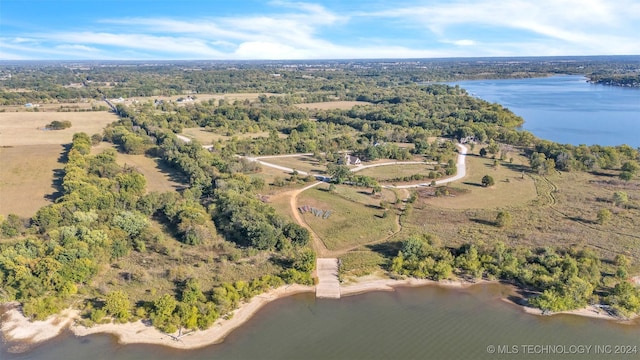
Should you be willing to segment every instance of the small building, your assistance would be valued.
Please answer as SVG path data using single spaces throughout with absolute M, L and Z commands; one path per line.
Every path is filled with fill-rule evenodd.
M 343 165 L 359 165 L 361 164 L 361 160 L 358 157 L 347 154 L 345 154 L 345 156 L 339 160 L 339 163 Z
M 33 104 L 31 103 L 27 103 L 26 102 L 25 107 L 29 107 L 27 108 L 32 107 L 33 107 Z

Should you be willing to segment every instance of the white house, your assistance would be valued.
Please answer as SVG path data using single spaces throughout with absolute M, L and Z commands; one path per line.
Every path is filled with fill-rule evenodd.
M 342 159 L 340 159 L 340 163 L 344 165 L 357 165 L 361 164 L 361 161 L 358 157 L 347 154 L 346 153 Z

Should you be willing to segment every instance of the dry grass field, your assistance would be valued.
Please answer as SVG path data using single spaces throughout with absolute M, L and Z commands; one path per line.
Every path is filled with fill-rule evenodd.
M 467 156 L 466 160 L 467 166 L 467 175 L 464 179 L 451 183 L 449 186 L 461 189 L 464 194 L 453 197 L 429 197 L 427 201 L 431 206 L 456 209 L 489 209 L 502 207 L 523 205 L 536 198 L 536 189 L 534 181 L 530 176 L 523 175 L 521 166 L 523 158 L 514 159 L 514 164 L 501 163 L 496 169 L 493 165 L 493 160 L 476 156 Z M 482 187 L 481 180 L 484 175 L 489 175 L 495 179 L 495 186 L 487 188 Z
M 13 213 L 22 217 L 32 217 L 38 209 L 51 203 L 51 197 L 57 190 L 53 183 L 57 170 L 61 171 L 64 165 L 58 161 L 65 150 L 62 145 L 25 145 L 27 146 L 5 147 L 0 148 L 0 161 L 2 165 L 0 171 L 0 214 L 5 215 Z
M 328 191 L 328 185 L 326 184 L 305 191 L 298 198 L 297 206 L 308 205 L 319 209 L 331 211 L 331 215 L 326 219 L 315 216 L 309 212 L 303 214 L 304 220 L 319 236 L 329 250 L 334 251 L 347 251 L 358 246 L 375 242 L 382 240 L 398 231 L 397 222 L 397 217 L 393 210 L 389 210 L 389 216 L 382 217 L 384 210 L 375 205 L 367 205 L 345 199 Z
M 624 254 L 632 258 L 636 267 L 640 265 L 640 190 L 640 181 L 622 182 L 614 176 L 599 176 L 582 172 L 558 173 L 547 176 L 527 175 L 527 181 L 533 181 L 537 195 L 530 201 L 515 201 L 499 207 L 495 203 L 487 202 L 495 206 L 471 206 L 467 208 L 460 207 L 446 206 L 451 201 L 471 202 L 462 198 L 473 198 L 475 192 L 484 191 L 498 197 L 510 192 L 509 187 L 499 187 L 500 183 L 493 189 L 479 188 L 471 193 L 460 196 L 461 200 L 447 197 L 432 199 L 419 198 L 406 222 L 400 239 L 416 232 L 428 232 L 436 235 L 445 241 L 446 245 L 458 245 L 469 242 L 476 243 L 502 241 L 509 245 L 521 245 L 533 247 L 555 246 L 564 247 L 575 245 L 596 250 L 605 258 L 612 259 L 618 254 Z M 510 212 L 513 223 L 505 228 L 496 227 L 495 220 L 500 209 Z M 611 200 L 615 191 L 625 191 L 629 197 L 629 203 L 623 207 L 614 205 Z M 609 209 L 614 215 L 609 222 L 601 225 L 596 222 L 597 212 L 601 209 Z
M 357 105 L 372 105 L 371 103 L 362 101 L 331 101 L 329 102 L 322 102 L 312 103 L 296 104 L 295 106 L 299 108 L 308 109 L 326 110 L 333 109 L 349 110 L 350 109 Z
M 84 132 L 90 135 L 97 133 L 101 133 L 103 128 L 108 124 L 117 120 L 117 115 L 104 111 L 102 112 L 28 112 L 0 113 L 0 146 L 42 145 L 45 144 L 63 144 L 70 143 L 74 133 L 80 132 Z M 54 120 L 61 121 L 69 120 L 72 124 L 72 127 L 64 130 L 40 130 Z
M 151 192 L 155 191 L 160 192 L 173 191 L 186 187 L 186 179 L 183 179 L 181 174 L 166 165 L 158 158 L 150 158 L 144 155 L 135 155 L 118 153 L 116 161 L 119 165 L 133 167 L 143 174 L 147 182 L 147 191 Z M 112 147 L 114 145 L 104 142 L 99 145 L 92 148 L 92 153 L 95 154 L 101 153 L 104 149 Z

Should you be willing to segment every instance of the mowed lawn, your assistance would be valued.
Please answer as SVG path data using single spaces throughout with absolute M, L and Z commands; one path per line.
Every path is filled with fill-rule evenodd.
M 331 210 L 331 215 L 326 219 L 318 217 L 309 212 L 302 215 L 305 221 L 319 236 L 329 250 L 346 250 L 357 246 L 382 240 L 397 231 L 396 214 L 391 210 L 386 218 L 381 217 L 384 211 L 376 206 L 362 204 L 347 200 L 328 191 L 328 185 L 322 185 L 306 191 L 299 196 L 297 203 L 298 207 L 306 205 L 324 210 Z
M 118 153 L 116 160 L 117 165 L 132 167 L 144 175 L 147 183 L 146 187 L 148 192 L 158 191 L 159 192 L 174 191 L 187 186 L 182 174 L 161 161 L 159 158 L 150 158 L 144 155 L 135 155 Z M 92 148 L 92 154 L 97 154 L 114 145 L 104 142 L 99 145 Z
M 514 157 L 514 164 L 501 162 L 496 169 L 493 165 L 493 160 L 476 156 L 466 156 L 467 176 L 463 179 L 453 182 L 450 186 L 462 189 L 466 193 L 453 197 L 447 196 L 426 198 L 428 204 L 438 207 L 457 209 L 487 209 L 523 205 L 537 197 L 536 188 L 533 178 L 522 174 L 522 169 L 525 159 L 520 157 Z M 489 175 L 494 178 L 495 185 L 487 188 L 481 186 L 481 180 L 484 175 Z
M 65 151 L 63 145 L 25 145 L 27 146 L 5 147 L 0 147 L 0 161 L 1 165 L 0 174 L 0 214 L 5 216 L 11 213 L 24 217 L 32 217 L 39 208 L 52 203 L 52 198 L 56 193 L 57 189 L 54 185 L 54 179 L 57 171 L 62 171 L 64 164 L 59 162 L 59 158 Z
M 72 139 L 74 133 L 84 132 L 90 135 L 101 132 L 106 125 L 118 120 L 117 115 L 104 111 L 99 112 L 18 112 L 12 113 L 8 112 L 0 113 L 0 146 L 42 145 L 47 144 L 64 144 L 71 143 Z M 72 124 L 71 128 L 60 130 L 43 130 L 43 128 L 54 120 L 61 121 L 69 120 Z
M 398 178 L 407 177 L 416 174 L 427 176 L 429 172 L 434 170 L 433 165 L 408 164 L 406 165 L 387 165 L 368 168 L 358 172 L 359 175 L 364 175 L 372 177 L 380 181 L 386 181 Z
M 326 164 L 321 164 L 317 159 L 310 155 L 300 155 L 302 156 L 288 157 L 268 157 L 260 158 L 261 161 L 297 170 L 315 174 L 325 174 L 326 170 Z

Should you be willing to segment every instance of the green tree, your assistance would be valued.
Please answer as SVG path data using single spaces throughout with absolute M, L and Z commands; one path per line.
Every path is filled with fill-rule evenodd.
M 640 165 L 638 165 L 638 163 L 634 161 L 627 161 L 622 165 L 621 170 L 624 172 L 629 172 L 633 175 L 636 175 L 637 173 L 640 169 Z
M 629 181 L 633 179 L 634 175 L 632 172 L 626 171 L 624 171 L 620 173 L 619 176 L 620 179 L 625 181 Z
M 485 175 L 481 180 L 482 185 L 485 187 L 493 186 L 495 183 L 495 181 L 492 176 L 489 175 Z
M 104 309 L 108 314 L 123 322 L 127 321 L 131 316 L 131 303 L 127 294 L 120 290 L 109 293 L 106 297 Z
M 628 196 L 626 192 L 622 191 L 615 191 L 613 195 L 613 201 L 616 206 L 623 206 L 627 204 L 628 202 Z
M 352 174 L 351 170 L 346 165 L 329 164 L 327 167 L 327 173 L 332 177 L 332 181 L 338 184 L 341 184 L 350 179 Z
M 606 209 L 602 209 L 598 211 L 597 216 L 597 223 L 601 225 L 603 225 L 610 221 L 612 217 L 612 214 L 610 210 Z
M 506 227 L 510 226 L 512 222 L 512 218 L 511 214 L 507 211 L 501 211 L 497 214 L 496 221 L 496 225 L 499 227 Z

